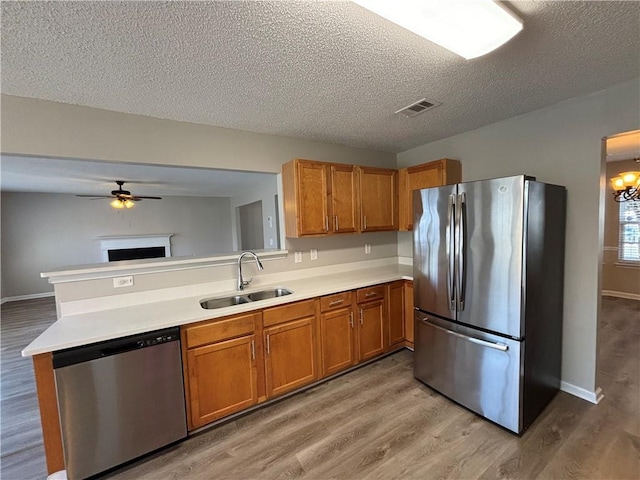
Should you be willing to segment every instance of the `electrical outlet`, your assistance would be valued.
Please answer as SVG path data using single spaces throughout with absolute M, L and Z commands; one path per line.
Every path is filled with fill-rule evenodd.
M 313 248 L 310 251 L 310 260 L 312 261 L 317 260 L 318 256 L 318 252 L 317 249 Z
M 294 262 L 297 263 L 301 263 L 302 261 L 302 252 L 295 252 L 294 257 Z
M 113 278 L 113 288 L 130 287 L 134 285 L 134 283 L 133 276 L 124 276 L 126 277 L 121 277 Z
M 371 252 L 371 244 L 365 244 L 365 254 L 370 254 Z

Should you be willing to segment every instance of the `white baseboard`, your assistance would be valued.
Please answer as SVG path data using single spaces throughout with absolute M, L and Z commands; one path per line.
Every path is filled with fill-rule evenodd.
M 598 404 L 604 396 L 602 389 L 598 386 L 594 392 L 585 389 L 564 381 L 561 381 L 560 389 L 565 392 L 581 398 L 594 404 Z
M 2 298 L 0 301 L 0 304 L 3 304 L 7 302 L 34 299 L 41 298 L 50 297 L 54 296 L 54 292 L 44 292 L 42 293 L 32 294 L 15 296 Z
M 636 300 L 640 300 L 640 294 L 629 293 L 627 292 L 622 292 L 607 290 L 602 290 L 602 292 L 601 292 L 603 296 L 607 296 L 627 299 Z

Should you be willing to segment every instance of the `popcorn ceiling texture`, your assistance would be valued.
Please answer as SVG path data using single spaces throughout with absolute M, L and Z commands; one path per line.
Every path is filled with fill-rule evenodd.
M 510 2 L 511 8 L 524 20 L 524 30 L 504 46 L 485 56 L 469 61 L 396 26 L 350 2 L 342 1 L 282 1 L 148 2 L 2 2 L 2 93 L 31 97 L 143 115 L 340 144 L 398 152 L 634 78 L 640 74 L 640 2 Z M 441 102 L 441 106 L 411 119 L 393 112 L 424 97 Z

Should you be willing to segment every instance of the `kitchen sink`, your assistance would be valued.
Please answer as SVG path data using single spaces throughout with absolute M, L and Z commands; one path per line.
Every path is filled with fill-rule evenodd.
M 285 296 L 291 294 L 292 292 L 284 288 L 275 288 L 275 289 L 260 291 L 251 293 L 246 296 L 252 301 L 258 301 L 278 297 Z
M 207 309 L 212 309 L 223 308 L 251 302 L 247 297 L 243 296 L 235 295 L 235 296 L 219 298 L 205 299 L 200 302 L 202 308 Z
M 221 297 L 202 300 L 200 302 L 201 307 L 205 309 L 215 309 L 228 307 L 248 303 L 274 298 L 288 295 L 292 293 L 290 290 L 283 288 L 274 288 L 250 293 L 243 295 L 235 295 L 227 297 Z

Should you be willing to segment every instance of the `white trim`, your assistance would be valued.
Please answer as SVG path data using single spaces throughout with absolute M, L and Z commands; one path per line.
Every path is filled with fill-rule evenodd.
M 606 251 L 613 251 L 617 252 L 619 248 L 616 246 L 604 246 L 603 250 Z
M 165 252 L 164 257 L 172 257 L 170 239 L 173 234 L 153 234 L 149 235 L 140 235 L 118 236 L 98 237 L 101 245 L 102 262 L 109 262 L 108 252 L 111 250 L 117 250 L 141 248 L 163 247 Z
M 239 252 L 234 254 L 205 257 L 174 257 L 112 262 L 97 264 L 64 267 L 56 271 L 44 272 L 40 274 L 42 278 L 49 278 L 49 283 L 53 284 L 89 280 L 103 278 L 111 278 L 123 275 L 155 273 L 200 268 L 205 268 L 215 266 L 236 264 Z M 286 258 L 288 251 L 284 250 L 263 251 L 255 250 L 261 260 L 270 260 Z
M 3 303 L 9 302 L 25 300 L 42 298 L 54 296 L 54 292 L 42 292 L 44 293 L 31 294 L 8 297 L 3 298 L 0 300 L 0 304 L 5 304 Z
M 601 292 L 603 296 L 607 296 L 627 299 L 636 300 L 640 300 L 640 294 L 629 293 L 627 292 L 622 292 L 607 290 L 602 290 L 602 292 Z
M 560 389 L 565 392 L 583 399 L 590 402 L 590 403 L 597 404 L 601 401 L 604 396 L 602 389 L 598 386 L 593 392 L 564 381 L 561 381 Z

